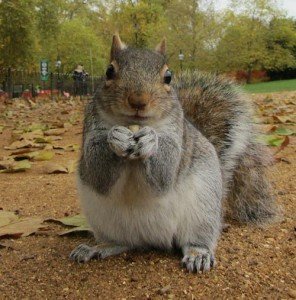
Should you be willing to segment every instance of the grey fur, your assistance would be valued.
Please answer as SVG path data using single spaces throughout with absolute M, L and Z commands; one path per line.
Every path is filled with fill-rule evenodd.
M 223 172 L 225 205 L 226 211 L 228 216 L 242 222 L 262 224 L 271 222 L 275 219 L 279 212 L 266 175 L 266 167 L 271 163 L 271 156 L 266 146 L 256 143 L 257 131 L 253 123 L 254 114 L 251 100 L 231 81 L 226 79 L 196 71 L 192 72 L 186 71 L 175 78 L 174 85 L 186 116 L 214 145 L 219 156 Z
M 115 243 L 126 249 L 154 247 L 170 249 L 175 245 L 182 249 L 184 257 L 182 261 L 189 272 L 210 270 L 214 263 L 214 254 L 221 227 L 222 196 L 228 197 L 233 216 L 245 221 L 262 221 L 268 210 L 272 216 L 273 211 L 267 181 L 257 176 L 264 166 L 260 158 L 258 145 L 250 148 L 254 130 L 251 123 L 252 111 L 250 106 L 234 85 L 226 81 L 194 73 L 185 73 L 170 87 L 163 82 L 163 73 L 167 69 L 165 57 L 158 52 L 123 47 L 120 39 L 115 38 L 112 49 L 112 62 L 116 71 L 113 79 L 102 81 L 94 98 L 87 106 L 85 116 L 82 154 L 79 166 L 78 188 L 85 214 L 94 232 L 96 239 Z M 82 262 L 98 256 L 98 252 L 94 248 L 83 245 L 72 252 L 71 258 Z M 131 132 L 127 127 L 138 123 L 141 129 L 136 133 Z M 243 179 L 245 173 L 251 177 L 251 185 Z M 255 181 L 259 182 L 259 187 L 264 187 L 264 192 L 256 188 Z M 250 193 L 251 201 L 247 200 L 247 192 Z M 134 101 L 138 106 L 132 106 L 130 101 Z M 223 174 L 223 187 L 221 169 Z
M 87 182 L 91 187 L 97 190 L 97 192 L 104 194 L 108 193 L 109 189 L 114 185 L 119 176 L 118 170 L 122 168 L 125 163 L 109 149 L 109 145 L 107 141 L 108 130 L 106 128 L 96 117 L 93 105 L 91 102 L 86 109 L 86 114 L 88 117 L 85 122 L 83 138 L 83 149 L 80 160 L 79 167 L 79 175 L 83 181 Z
M 83 244 L 80 244 L 79 246 L 72 251 L 70 255 L 70 259 L 80 263 L 84 263 L 87 262 L 92 259 L 103 259 L 107 257 L 120 254 L 129 250 L 131 250 L 127 247 L 121 246 L 101 247 L 95 246 L 91 247 L 87 245 Z

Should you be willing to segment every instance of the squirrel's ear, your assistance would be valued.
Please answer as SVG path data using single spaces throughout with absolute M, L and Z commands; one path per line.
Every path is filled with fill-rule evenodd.
M 113 37 L 112 45 L 111 50 L 111 61 L 114 60 L 116 53 L 117 53 L 122 50 L 126 48 L 126 46 L 121 40 L 118 34 L 115 34 Z
M 166 53 L 166 38 L 162 38 L 164 39 L 156 46 L 155 51 L 163 55 L 167 54 Z

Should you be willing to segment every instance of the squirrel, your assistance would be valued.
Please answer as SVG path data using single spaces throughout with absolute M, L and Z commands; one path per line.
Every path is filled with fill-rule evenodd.
M 82 152 L 79 164 L 77 185 L 83 211 L 93 231 L 96 241 L 110 243 L 104 246 L 96 246 L 80 245 L 71 252 L 70 259 L 79 262 L 86 262 L 94 258 L 103 258 L 130 250 L 156 248 L 171 250 L 179 249 L 183 252 L 182 264 L 189 272 L 208 271 L 214 266 L 216 245 L 221 231 L 223 211 L 222 200 L 227 203 L 233 217 L 244 222 L 262 223 L 270 220 L 276 213 L 275 202 L 271 195 L 268 182 L 264 174 L 264 148 L 254 141 L 255 132 L 251 122 L 253 114 L 250 103 L 234 84 L 227 80 L 197 72 L 184 72 L 172 79 L 172 73 L 167 66 L 165 38 L 154 50 L 140 49 L 126 46 L 118 35 L 114 35 L 111 50 L 110 64 L 107 69 L 106 76 L 101 82 L 94 97 L 87 105 L 85 111 Z

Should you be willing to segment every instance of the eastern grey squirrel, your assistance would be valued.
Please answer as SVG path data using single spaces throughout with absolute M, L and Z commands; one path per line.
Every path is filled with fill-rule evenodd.
M 70 258 L 79 262 L 85 262 L 93 258 L 103 258 L 133 249 L 160 248 L 166 249 L 179 248 L 183 253 L 182 264 L 191 272 L 209 270 L 214 264 L 214 252 L 220 234 L 222 218 L 222 198 L 224 198 L 234 218 L 244 221 L 260 223 L 270 220 L 276 213 L 275 203 L 269 192 L 269 185 L 264 175 L 263 147 L 255 143 L 251 105 L 235 85 L 226 80 L 196 72 L 184 72 L 172 81 L 172 74 L 167 65 L 165 53 L 166 44 L 164 39 L 154 51 L 127 47 L 116 34 L 113 38 L 110 64 L 94 98 L 87 105 L 85 115 L 82 152 L 78 172 L 78 188 L 84 213 L 93 231 L 96 240 L 111 243 L 110 247 L 81 245 L 72 251 Z

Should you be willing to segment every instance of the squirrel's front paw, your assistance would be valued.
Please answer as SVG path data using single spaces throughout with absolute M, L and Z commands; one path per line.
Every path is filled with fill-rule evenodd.
M 107 140 L 112 151 L 116 154 L 121 157 L 127 157 L 134 150 L 136 143 L 132 131 L 126 127 L 120 126 L 114 126 L 109 131 Z
M 136 142 L 136 144 L 133 151 L 132 151 L 128 157 L 131 159 L 135 159 L 140 158 L 144 159 L 149 157 L 156 153 L 158 148 L 158 137 L 156 131 L 152 128 L 147 126 L 142 128 L 139 131 L 134 134 L 134 138 Z

